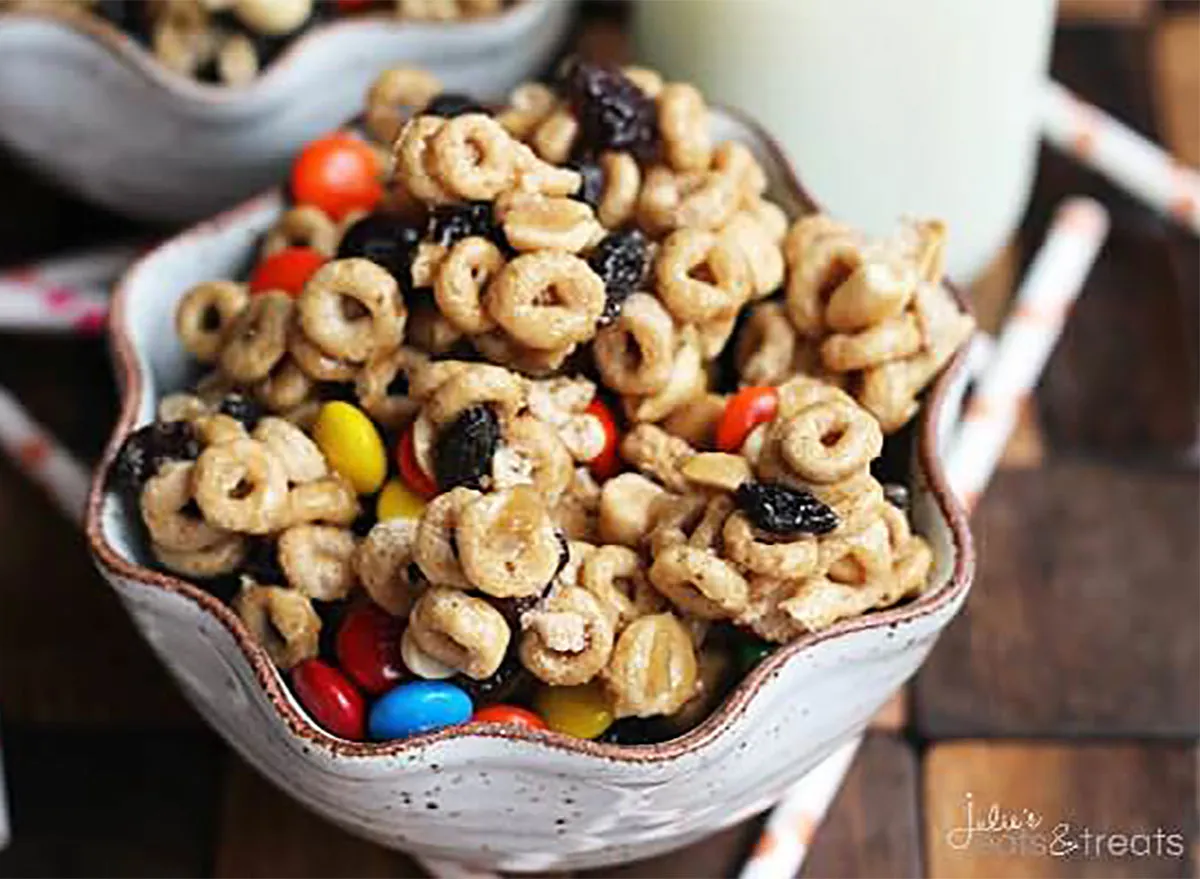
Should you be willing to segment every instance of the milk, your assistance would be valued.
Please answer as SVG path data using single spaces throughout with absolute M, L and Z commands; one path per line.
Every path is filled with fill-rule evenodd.
M 874 233 L 888 232 L 902 213 L 944 218 L 950 226 L 949 271 L 957 280 L 970 281 L 1005 242 L 1026 206 L 1036 155 L 1040 88 L 1047 71 L 1055 0 L 644 0 L 636 6 L 637 59 L 671 77 L 695 82 L 711 100 L 743 109 L 758 119 L 789 154 L 808 189 L 828 210 Z

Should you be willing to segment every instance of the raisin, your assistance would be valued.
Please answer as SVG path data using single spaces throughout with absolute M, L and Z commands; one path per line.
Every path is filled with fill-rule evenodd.
M 604 283 L 606 292 L 606 303 L 600 319 L 601 324 L 609 323 L 619 316 L 623 302 L 642 282 L 646 271 L 647 259 L 647 245 L 644 237 L 638 229 L 611 233 L 599 242 L 588 258 L 588 264 Z
M 559 89 L 569 104 L 579 123 L 581 136 L 576 147 L 595 155 L 605 150 L 628 150 L 643 159 L 649 159 L 658 141 L 656 104 L 617 68 L 576 60 L 567 65 L 559 80 Z
M 426 106 L 422 113 L 447 118 L 474 113 L 487 113 L 487 108 L 469 95 L 455 92 L 443 92 L 431 100 Z
M 402 371 L 398 370 L 395 375 L 385 388 L 386 396 L 403 397 L 408 395 L 410 388 L 408 376 Z
M 174 460 L 192 460 L 200 455 L 200 443 L 190 423 L 181 421 L 163 422 L 157 421 L 135 431 L 127 438 L 118 454 L 112 473 L 112 480 L 119 489 L 133 493 L 139 492 L 143 484 L 155 474 L 163 463 Z
M 376 212 L 361 218 L 346 230 L 337 251 L 337 258 L 361 257 L 370 260 L 388 271 L 398 282 L 405 293 L 411 292 L 411 263 L 420 238 L 420 230 L 411 226 L 396 214 L 388 212 Z
M 245 559 L 242 565 L 242 572 L 261 585 L 287 586 L 287 581 L 279 562 L 276 542 L 274 538 L 258 537 L 250 541 Z
M 484 680 L 477 680 L 461 674 L 454 676 L 453 681 L 470 695 L 475 704 L 510 701 L 515 693 L 530 682 L 531 677 L 521 664 L 518 658 L 514 638 L 510 643 L 510 648 L 500 666 L 494 674 Z
M 666 724 L 662 718 L 635 718 L 622 719 L 616 722 L 596 739 L 601 742 L 622 745 L 641 745 L 658 743 L 676 737 L 677 733 Z
M 910 505 L 910 494 L 908 489 L 905 485 L 898 483 L 888 483 L 883 486 L 884 497 L 890 504 L 904 512 L 908 512 Z
M 507 253 L 511 251 L 502 229 L 495 219 L 492 204 L 488 202 L 470 202 L 463 205 L 443 206 L 434 209 L 430 220 L 430 236 L 435 244 L 449 246 L 465 238 L 475 236 L 486 238 L 494 243 Z
M 511 630 L 515 633 L 521 631 L 520 619 L 522 615 L 536 607 L 540 600 L 540 596 L 525 596 L 523 597 L 495 598 L 488 597 L 488 600 L 504 617 Z
M 589 159 L 575 159 L 566 163 L 564 167 L 576 171 L 581 175 L 582 181 L 579 190 L 570 197 L 575 200 L 586 204 L 596 210 L 602 198 L 605 184 L 605 175 L 600 165 Z
M 250 432 L 254 429 L 264 414 L 262 407 L 254 400 L 240 393 L 232 393 L 225 396 L 218 407 L 218 411 L 238 421 Z
M 828 506 L 817 499 L 809 492 L 774 483 L 764 483 L 748 481 L 741 484 L 735 492 L 734 499 L 738 506 L 747 516 L 755 527 L 770 533 L 784 535 L 803 533 L 816 534 L 827 534 L 838 526 L 837 516 Z
M 498 418 L 489 406 L 479 405 L 467 409 L 439 433 L 434 453 L 435 478 L 440 490 L 444 492 L 462 486 L 478 490 L 483 487 L 483 478 L 491 473 L 492 459 L 500 442 L 500 427 Z

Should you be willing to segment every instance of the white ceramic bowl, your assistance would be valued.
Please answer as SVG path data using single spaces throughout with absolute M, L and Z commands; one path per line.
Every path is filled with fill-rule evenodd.
M 431 70 L 450 88 L 494 99 L 549 65 L 572 20 L 574 0 L 524 0 L 498 16 L 451 23 L 406 22 L 374 17 L 346 19 L 319 25 L 297 39 L 252 85 L 236 89 L 200 84 L 167 70 L 144 48 L 106 22 L 82 14 L 0 13 L 0 140 L 62 184 L 115 211 L 149 221 L 196 221 L 276 183 L 294 151 L 308 140 L 345 122 L 360 109 L 367 86 L 381 70 L 404 62 Z
M 937 457 L 963 380 L 960 355 L 930 391 L 919 422 L 911 483 L 917 529 L 931 541 L 935 561 L 930 589 L 914 603 L 847 621 L 781 648 L 751 673 L 709 720 L 679 739 L 653 746 L 624 747 L 580 741 L 555 734 L 461 727 L 389 744 L 351 743 L 329 736 L 307 718 L 265 655 L 227 607 L 194 585 L 149 569 L 137 523 L 119 499 L 103 487 L 118 447 L 133 428 L 152 420 L 157 397 L 182 385 L 189 360 L 175 339 L 172 316 L 179 296 L 196 282 L 230 276 L 249 261 L 256 239 L 281 211 L 279 196 L 269 194 L 196 228 L 152 252 L 130 271 L 117 292 L 109 328 L 124 398 L 121 414 L 90 499 L 86 532 L 99 568 L 193 704 L 248 761 L 290 794 L 339 825 L 384 845 L 494 868 L 528 870 L 593 867 L 651 855 L 683 845 L 761 810 L 838 745 L 861 730 L 880 705 L 912 675 L 965 598 L 974 571 L 973 551 L 964 514 L 948 490 Z M 791 213 L 812 207 L 774 146 L 757 128 L 731 115 L 717 113 L 715 135 L 750 143 L 768 171 L 774 194 Z

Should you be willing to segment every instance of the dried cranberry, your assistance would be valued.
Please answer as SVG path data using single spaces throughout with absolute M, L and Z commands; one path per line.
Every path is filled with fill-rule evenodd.
M 463 205 L 446 206 L 435 208 L 430 219 L 430 236 L 435 244 L 449 246 L 465 238 L 475 236 L 486 238 L 507 251 L 509 246 L 502 230 L 494 216 L 492 203 L 487 202 L 470 202 Z
M 405 292 L 411 292 L 411 263 L 420 238 L 420 231 L 407 223 L 396 214 L 387 212 L 376 212 L 363 217 L 347 229 L 341 240 L 337 253 L 338 258 L 362 257 L 384 268 L 396 278 Z
M 472 113 L 487 113 L 487 108 L 469 95 L 455 92 L 443 92 L 431 100 L 426 106 L 422 112 L 426 114 L 449 118 Z
M 773 534 L 786 535 L 803 533 L 824 534 L 834 530 L 838 524 L 838 518 L 832 509 L 808 492 L 779 484 L 748 481 L 741 484 L 735 492 L 734 499 L 738 506 L 747 516 L 755 527 Z
M 156 421 L 133 432 L 126 440 L 118 454 L 112 473 L 113 482 L 120 489 L 135 492 L 149 479 L 155 475 L 162 464 L 174 460 L 193 460 L 200 454 L 200 443 L 190 423 L 181 421 L 162 422 Z
M 645 275 L 647 262 L 647 245 L 642 233 L 637 230 L 613 232 L 600 241 L 588 258 L 589 265 L 604 282 L 606 291 L 606 304 L 600 320 L 602 324 L 610 322 L 619 315 L 623 302 L 641 283 Z
M 500 426 L 497 416 L 490 407 L 481 405 L 468 408 L 439 433 L 434 452 L 434 473 L 439 489 L 444 492 L 460 486 L 481 490 L 484 477 L 490 474 L 494 455 L 500 441 Z
M 575 61 L 568 64 L 559 81 L 559 89 L 568 102 L 580 125 L 581 137 L 577 146 L 593 154 L 606 150 L 628 150 L 643 158 L 649 158 L 658 140 L 656 104 L 617 68 L 581 61 Z
M 238 421 L 248 430 L 253 430 L 264 413 L 262 407 L 254 400 L 240 393 L 232 393 L 225 396 L 218 407 L 218 411 Z
M 566 163 L 565 167 L 576 171 L 581 175 L 582 181 L 579 190 L 570 197 L 575 200 L 579 201 L 596 209 L 601 201 L 605 184 L 605 176 L 602 167 L 591 159 L 576 159 Z

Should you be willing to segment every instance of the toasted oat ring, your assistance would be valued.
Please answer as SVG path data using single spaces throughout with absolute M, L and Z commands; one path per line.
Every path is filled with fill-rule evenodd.
M 737 211 L 741 200 L 741 193 L 730 175 L 710 171 L 678 174 L 663 166 L 656 166 L 649 169 L 644 176 L 636 210 L 639 219 L 652 234 L 665 234 L 678 229 L 717 230 L 724 226 Z
M 802 218 L 793 225 L 786 236 L 783 247 L 789 273 L 786 288 L 786 301 L 789 316 L 798 331 L 805 336 L 820 336 L 825 329 L 825 312 L 828 301 L 839 286 L 854 274 L 862 262 L 862 242 L 858 235 L 848 227 L 823 215 L 816 214 Z
M 272 291 L 254 295 L 230 326 L 219 355 L 220 369 L 230 378 L 237 382 L 248 383 L 258 381 L 266 377 L 282 358 L 287 349 L 288 337 L 293 315 L 293 299 L 285 293 Z
M 208 12 L 199 4 L 168 4 L 154 21 L 152 26 L 151 41 L 154 54 L 165 67 L 178 73 L 191 76 L 209 59 L 213 57 L 215 50 L 215 36 L 210 26 Z
M 743 211 L 735 215 L 719 234 L 742 252 L 749 270 L 751 285 L 751 298 L 758 299 L 768 296 L 780 288 L 785 278 L 785 264 L 782 251 L 778 243 L 772 240 L 770 233 L 749 212 Z
M 494 597 L 520 597 L 538 595 L 549 585 L 558 568 L 561 546 L 546 503 L 536 490 L 529 486 L 516 487 L 489 494 L 470 503 L 460 515 L 457 533 L 462 569 L 473 586 Z
M 400 344 L 406 312 L 397 282 L 387 270 L 367 259 L 352 258 L 332 261 L 321 267 L 309 280 L 298 298 L 297 309 L 300 327 L 308 339 L 330 356 L 350 362 L 361 363 L 375 353 L 392 350 Z
M 428 204 L 445 204 L 454 202 L 457 198 L 441 184 L 439 173 L 434 170 L 434 155 L 432 144 L 434 138 L 446 124 L 446 120 L 436 116 L 418 115 L 404 124 L 394 146 L 394 177 L 401 186 L 419 200 Z
M 439 183 L 449 192 L 463 200 L 492 200 L 513 183 L 515 171 L 514 140 L 502 126 L 489 116 L 473 112 L 448 120 L 433 137 L 431 146 L 433 153 L 433 166 Z
M 284 524 L 289 526 L 315 522 L 347 527 L 358 517 L 360 509 L 357 495 L 351 485 L 341 476 L 335 474 L 313 481 L 295 485 L 288 491 L 286 509 L 284 515 Z
M 409 621 L 408 632 L 421 650 L 440 662 L 476 680 L 483 680 L 494 674 L 503 662 L 511 637 L 511 632 L 503 615 L 485 600 L 458 590 L 435 586 L 425 591 L 415 603 Z
M 684 544 L 703 550 L 715 549 L 726 518 L 733 512 L 733 504 L 727 497 L 711 497 L 702 493 L 688 493 L 661 501 L 656 508 L 653 529 L 648 536 L 652 556 L 661 555 L 668 547 Z
M 422 402 L 428 400 L 448 379 L 474 366 L 472 362 L 460 360 L 443 360 L 419 359 L 414 361 L 408 376 L 410 397 Z
M 463 487 L 458 487 L 433 499 L 426 508 L 419 524 L 414 547 L 414 559 L 423 574 L 431 584 L 463 589 L 472 589 L 472 583 L 467 579 L 459 559 L 461 548 L 457 533 L 460 521 L 466 509 L 482 496 L 479 492 Z
M 255 427 L 251 437 L 263 444 L 266 448 L 283 466 L 289 482 L 295 484 L 311 482 L 326 476 L 329 470 L 325 457 L 310 436 L 293 424 L 281 418 L 264 416 Z
M 743 211 L 757 222 L 771 241 L 775 244 L 782 245 L 786 235 L 789 221 L 783 209 L 775 203 L 758 197 L 743 207 Z
M 523 621 L 524 628 L 519 649 L 522 664 L 539 680 L 557 686 L 568 686 L 586 683 L 600 673 L 611 657 L 614 641 L 614 632 L 608 613 L 595 596 L 580 587 L 568 586 L 555 592 L 542 609 L 529 613 Z
M 230 536 L 228 531 L 215 527 L 203 518 L 188 511 L 193 498 L 193 476 L 194 466 L 193 462 L 173 461 L 162 465 L 157 473 L 145 483 L 140 496 L 141 515 L 153 542 L 166 550 L 178 553 L 195 552 L 213 547 Z
M 525 252 L 551 249 L 577 253 L 591 246 L 605 236 L 605 229 L 597 222 L 591 206 L 570 197 L 551 197 L 538 194 L 516 193 L 497 202 L 497 212 L 502 222 L 506 240 L 516 251 Z
M 196 462 L 193 475 L 195 500 L 207 520 L 215 526 L 231 531 L 250 534 L 268 534 L 282 525 L 287 506 L 288 482 L 284 466 L 263 444 L 251 439 L 238 439 L 206 448 Z
M 843 402 L 854 406 L 854 399 L 844 391 L 826 380 L 807 375 L 795 375 L 778 387 L 779 399 L 778 418 L 788 418 L 817 403 L 830 401 Z
M 278 540 L 279 563 L 289 584 L 314 600 L 329 601 L 342 599 L 358 584 L 352 563 L 356 545 L 354 535 L 346 529 L 325 525 L 304 524 L 291 527 L 281 533 Z
M 531 377 L 542 377 L 551 375 L 558 371 L 563 364 L 577 347 L 574 343 L 560 348 L 543 350 L 531 348 L 515 341 L 502 330 L 496 329 L 471 338 L 472 345 L 486 360 Z
M 851 585 L 863 585 L 888 577 L 892 567 L 892 557 L 887 526 L 881 518 L 877 518 L 867 526 L 851 533 L 837 533 L 820 540 L 818 565 L 824 577 L 835 583 Z
M 193 423 L 198 438 L 204 447 L 212 446 L 247 438 L 248 434 L 243 424 L 230 416 L 220 412 L 210 413 L 198 417 Z
M 891 576 L 893 585 L 887 596 L 883 599 L 888 604 L 908 595 L 919 594 L 923 589 L 933 562 L 932 552 L 926 541 L 919 537 L 914 537 L 906 543 L 895 557 Z
M 510 94 L 507 107 L 497 115 L 497 120 L 514 138 L 527 139 L 543 120 L 554 110 L 557 100 L 553 91 L 543 83 L 529 82 L 516 87 Z
M 157 409 L 157 420 L 166 422 L 175 421 L 193 422 L 211 413 L 210 404 L 196 395 L 188 393 L 180 392 L 167 395 L 160 400 Z
M 605 300 L 605 284 L 583 259 L 571 254 L 554 250 L 520 255 L 508 263 L 491 283 L 485 297 L 485 305 L 493 318 L 519 343 L 535 349 L 550 350 L 589 340 L 594 335 L 596 322 L 603 311 Z
M 851 403 L 830 401 L 816 404 L 787 419 L 781 431 L 781 451 L 785 460 L 799 477 L 810 482 L 825 484 L 837 482 L 868 466 L 882 451 L 882 433 L 877 422 L 861 408 Z
M 504 256 L 495 244 L 482 237 L 472 236 L 461 240 L 453 245 L 442 261 L 433 285 L 434 298 L 443 316 L 458 329 L 467 334 L 474 335 L 486 332 L 496 325 L 482 305 L 483 292 L 489 282 L 504 265 Z
M 579 135 L 580 126 L 573 113 L 567 107 L 563 106 L 552 111 L 539 122 L 533 131 L 529 141 L 539 156 L 544 160 L 555 165 L 562 165 L 567 161 Z
M 432 425 L 438 429 L 451 422 L 467 409 L 480 405 L 492 405 L 503 419 L 513 416 L 526 404 L 528 387 L 526 380 L 502 367 L 479 363 L 455 373 L 438 388 L 427 401 L 425 410 Z
M 354 557 L 355 574 L 372 600 L 393 616 L 407 617 L 424 583 L 414 562 L 413 553 L 418 523 L 407 519 L 393 519 L 378 522 L 360 543 Z
M 682 323 L 701 323 L 733 315 L 748 298 L 750 291 L 750 273 L 743 253 L 727 241 L 711 233 L 693 229 L 681 229 L 671 234 L 662 244 L 655 261 L 655 276 L 657 280 L 657 292 L 672 315 Z
M 648 576 L 653 586 L 677 607 L 703 619 L 727 619 L 735 617 L 746 605 L 748 594 L 748 583 L 733 567 L 710 551 L 683 543 L 678 543 L 667 547 L 658 554 L 649 570 Z
M 671 373 L 666 386 L 656 393 L 648 396 L 625 396 L 624 401 L 627 414 L 633 422 L 656 422 L 665 418 L 684 405 L 705 393 L 707 385 L 707 375 L 703 367 L 698 337 L 694 327 L 688 327 L 683 334 L 671 368 Z
M 304 205 L 291 208 L 285 212 L 266 234 L 262 249 L 263 256 L 269 256 L 288 247 L 303 247 L 313 250 L 326 257 L 332 257 L 336 249 L 339 236 L 339 226 L 319 208 L 311 205 Z
M 873 259 L 863 262 L 849 278 L 835 289 L 829 299 L 824 318 L 830 329 L 840 332 L 853 332 L 863 330 L 899 315 L 911 300 L 919 280 L 915 268 L 909 263 L 892 260 Z
M 528 415 L 521 415 L 509 421 L 505 428 L 503 442 L 493 459 L 492 471 L 494 488 L 504 489 L 522 485 L 532 485 L 549 506 L 555 504 L 570 486 L 574 473 L 574 464 L 569 451 L 552 426 Z
M 315 344 L 302 332 L 297 329 L 289 334 L 287 351 L 291 358 L 302 372 L 314 381 L 335 382 L 348 382 L 354 380 L 359 365 L 342 360 L 327 353 Z
M 609 325 L 600 329 L 592 344 L 597 367 L 606 386 L 621 394 L 653 394 L 663 390 L 670 379 L 677 345 L 675 326 L 670 315 L 655 296 L 639 292 L 630 295 L 623 304 L 620 315 Z
M 306 659 L 315 657 L 318 652 L 321 621 L 308 597 L 295 590 L 278 586 L 262 586 L 244 581 L 241 591 L 233 598 L 233 608 L 247 628 L 278 667 L 286 670 Z
M 887 503 L 881 485 L 866 468 L 841 481 L 828 484 L 816 484 L 808 486 L 813 495 L 832 509 L 839 520 L 838 531 L 849 533 L 860 529 L 878 515 L 881 507 Z
M 572 169 L 557 166 L 541 160 L 529 146 L 518 141 L 513 141 L 515 172 L 515 184 L 511 189 L 525 193 L 549 196 L 569 196 L 578 192 L 582 184 L 582 177 L 580 173 Z
M 708 110 L 703 97 L 699 90 L 687 83 L 667 83 L 657 97 L 659 127 L 668 164 L 677 171 L 703 171 L 708 169 L 712 158 L 712 141 L 709 132 Z
M 429 360 L 423 353 L 408 347 L 400 347 L 395 350 L 378 354 L 369 359 L 357 375 L 355 389 L 362 407 L 376 421 L 385 427 L 394 428 L 408 424 L 415 416 L 421 404 L 412 396 L 411 374 Z
M 638 618 L 661 611 L 664 607 L 663 597 L 651 587 L 646 575 L 646 568 L 637 552 L 623 546 L 606 545 L 595 549 L 583 562 L 580 574 L 580 585 L 597 597 L 610 613 L 615 631 L 619 632 Z
M 695 325 L 695 331 L 701 358 L 706 361 L 714 360 L 723 352 L 733 334 L 737 324 L 738 315 L 736 314 Z
M 788 377 L 795 356 L 796 342 L 795 333 L 782 306 L 775 302 L 767 302 L 756 306 L 751 310 L 735 345 L 734 354 L 738 377 L 743 384 L 751 386 L 776 385 Z
M 827 368 L 836 372 L 844 372 L 865 369 L 887 362 L 904 358 L 918 352 L 922 346 L 922 336 L 916 318 L 911 314 L 903 314 L 884 320 L 855 334 L 834 334 L 825 338 L 820 347 L 822 362 Z
M 443 90 L 440 81 L 428 71 L 411 68 L 397 68 L 384 71 L 375 79 L 367 93 L 365 116 L 365 124 L 369 132 L 384 145 L 393 143 L 406 119 L 417 112 Z
M 407 337 L 409 344 L 431 355 L 443 354 L 455 347 L 464 337 L 462 331 L 444 317 L 431 298 L 419 297 L 412 304 L 407 325 Z
M 245 559 L 247 551 L 246 541 L 241 535 L 228 534 L 223 539 L 211 546 L 199 550 L 185 551 L 173 550 L 152 542 L 151 549 L 154 556 L 163 566 L 176 573 L 195 579 L 208 579 L 231 573 L 237 569 Z
M 729 559 L 753 574 L 782 579 L 799 579 L 815 572 L 818 562 L 818 540 L 810 535 L 802 535 L 778 542 L 765 538 L 754 529 L 744 513 L 737 511 L 726 520 L 723 531 L 724 546 Z
M 301 369 L 292 357 L 286 356 L 281 359 L 267 376 L 254 385 L 255 398 L 269 410 L 278 413 L 287 412 L 309 399 L 314 387 L 312 379 Z
M 599 162 L 604 176 L 604 185 L 596 213 L 601 224 L 607 228 L 615 229 L 629 222 L 636 210 L 641 184 L 641 170 L 636 160 L 630 153 L 609 151 L 601 154 Z
M 605 673 L 606 687 L 612 698 L 614 716 L 619 717 L 646 717 L 676 714 L 697 692 L 698 668 L 695 646 L 687 628 L 670 612 L 641 617 L 623 631 L 617 641 Z
M 215 281 L 202 283 L 190 289 L 180 301 L 176 314 L 176 331 L 186 350 L 201 363 L 211 363 L 216 361 L 227 333 L 238 317 L 248 305 L 249 299 L 246 285 L 228 281 Z

